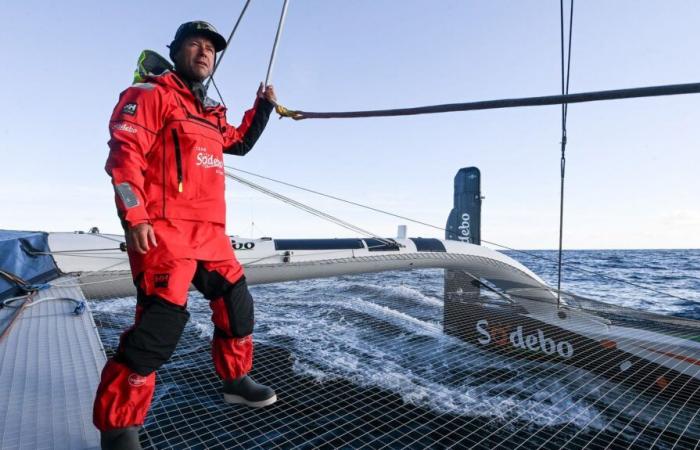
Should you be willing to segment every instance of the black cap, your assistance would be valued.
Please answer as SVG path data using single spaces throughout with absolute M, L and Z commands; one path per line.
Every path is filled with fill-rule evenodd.
M 224 50 L 227 45 L 226 39 L 216 30 L 214 26 L 207 22 L 203 21 L 192 21 L 181 24 L 177 30 L 173 40 L 169 46 L 171 60 L 175 54 L 176 54 L 184 39 L 189 36 L 196 35 L 201 35 L 209 38 L 212 42 L 216 52 Z

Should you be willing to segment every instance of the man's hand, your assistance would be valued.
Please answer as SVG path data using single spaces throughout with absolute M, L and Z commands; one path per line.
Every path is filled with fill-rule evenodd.
M 157 244 L 152 225 L 148 223 L 142 223 L 129 228 L 127 235 L 127 245 L 130 245 L 137 253 L 144 254 L 150 250 L 149 242 L 156 248 Z
M 266 99 L 269 102 L 277 106 L 277 99 L 274 91 L 274 87 L 272 85 L 264 86 L 262 82 L 258 89 L 257 93 L 257 97 Z

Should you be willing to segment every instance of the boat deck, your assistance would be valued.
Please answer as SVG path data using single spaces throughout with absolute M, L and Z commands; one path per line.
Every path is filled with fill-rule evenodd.
M 594 366 L 583 368 L 551 360 L 543 351 L 524 357 L 519 347 L 490 350 L 479 343 L 474 320 L 486 317 L 496 327 L 530 336 L 522 309 L 498 297 L 480 296 L 481 311 L 463 306 L 448 324 L 445 320 L 445 305 L 434 288 L 428 295 L 411 288 L 389 286 L 378 274 L 361 278 L 336 278 L 324 284 L 299 282 L 255 287 L 257 327 L 253 379 L 277 389 L 279 401 L 263 410 L 223 403 L 218 378 L 211 362 L 211 338 L 213 334 L 208 303 L 199 293 L 191 293 L 188 309 L 192 315 L 172 358 L 158 370 L 155 394 L 149 413 L 139 435 L 145 449 L 332 448 L 494 448 L 555 449 L 658 448 L 697 449 L 700 435 L 699 388 L 695 379 L 684 378 L 677 390 L 657 389 L 646 379 L 658 357 L 638 367 L 619 365 L 627 377 L 613 380 L 605 369 L 610 359 L 595 342 Z M 81 316 L 73 316 L 74 303 L 53 300 L 24 308 L 0 343 L 0 449 L 99 448 L 99 436 L 91 421 L 92 402 L 105 356 L 116 352 L 121 332 L 132 324 L 134 298 L 117 296 L 97 302 Z M 661 336 L 686 337 L 691 356 L 675 362 L 687 371 L 696 368 L 698 324 L 688 319 L 656 316 L 581 299 L 581 308 L 598 308 L 598 312 L 617 326 L 658 331 Z M 35 301 L 51 297 L 84 298 L 75 278 L 65 277 L 52 283 L 64 285 L 40 292 Z M 447 299 L 464 295 L 459 278 L 451 276 L 445 284 Z M 552 341 L 575 340 L 537 323 Z M 7 307 L 0 311 L 0 328 L 16 310 Z M 94 285 L 108 285 L 104 278 Z M 679 386 L 673 379 L 666 386 Z
M 87 309 L 82 315 L 74 315 L 75 303 L 66 301 L 50 300 L 21 309 L 8 331 L 0 340 L 0 449 L 56 449 L 99 448 L 99 434 L 92 423 L 92 406 L 101 371 L 106 359 L 92 315 Z M 73 277 L 62 277 L 51 284 L 64 284 L 66 287 L 53 287 L 38 292 L 33 302 L 49 298 L 71 298 L 84 301 L 84 295 Z M 0 323 L 7 323 L 18 310 L 4 307 L 0 312 Z

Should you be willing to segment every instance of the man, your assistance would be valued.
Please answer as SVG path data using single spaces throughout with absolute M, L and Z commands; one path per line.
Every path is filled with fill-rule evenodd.
M 222 380 L 224 401 L 260 407 L 274 403 L 277 397 L 271 388 L 256 383 L 247 375 L 252 366 L 253 300 L 247 288 L 243 270 L 234 255 L 230 240 L 225 232 L 225 213 L 223 153 L 245 155 L 253 146 L 264 129 L 276 99 L 272 86 L 259 88 L 254 107 L 246 112 L 239 128 L 226 123 L 225 108 L 207 97 L 203 81 L 212 74 L 216 53 L 226 48 L 226 40 L 209 23 L 197 21 L 181 24 L 169 48 L 174 68 L 135 84 L 122 93 L 110 121 L 110 151 L 106 166 L 113 182 L 118 213 L 126 233 L 128 254 L 137 294 L 135 324 L 122 334 L 116 355 L 108 361 L 103 370 L 95 401 L 93 419 L 101 434 L 102 448 L 138 449 L 138 427 L 143 424 L 155 387 L 155 372 L 172 355 L 189 316 L 186 309 L 188 288 L 191 282 L 210 302 L 215 329 L 211 354 L 216 371 Z

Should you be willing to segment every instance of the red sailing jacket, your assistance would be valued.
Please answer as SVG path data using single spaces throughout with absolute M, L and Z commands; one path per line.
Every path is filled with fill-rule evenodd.
M 160 218 L 202 221 L 225 224 L 225 214 L 223 153 L 245 155 L 253 146 L 264 129 L 273 105 L 264 99 L 258 99 L 253 108 L 246 112 L 239 128 L 226 123 L 226 108 L 208 99 L 204 107 L 175 73 L 167 72 L 162 75 L 148 78 L 145 83 L 134 84 L 123 92 L 110 120 L 110 150 L 105 169 L 112 179 L 116 194 L 116 203 L 120 218 L 130 226 Z

